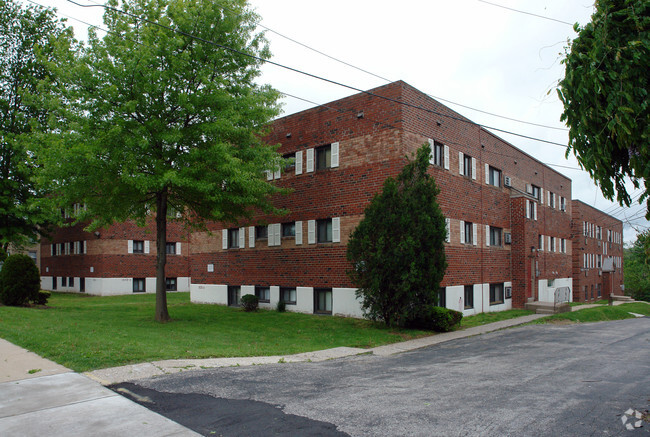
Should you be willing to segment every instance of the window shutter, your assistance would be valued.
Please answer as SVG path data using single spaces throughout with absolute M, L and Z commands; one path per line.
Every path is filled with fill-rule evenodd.
M 339 142 L 335 142 L 331 144 L 331 167 L 334 168 L 339 166 Z
M 308 244 L 315 244 L 316 242 L 316 221 L 314 220 L 309 220 L 308 223 Z
M 527 198 L 525 201 L 525 217 L 528 219 L 530 219 L 530 202 Z
M 556 197 L 558 196 L 553 196 L 552 198 L 552 202 L 553 204 L 552 206 L 555 210 L 556 206 Z
M 87 252 L 87 242 L 85 239 L 83 242 L 83 253 L 86 254 Z
M 302 245 L 302 221 L 296 221 L 295 224 L 295 244 L 298 245 Z
M 274 232 L 273 224 L 269 224 L 268 226 L 267 224 L 267 245 L 270 246 L 274 246 L 273 232 Z
M 340 242 L 340 218 L 338 217 L 334 217 L 336 218 L 332 218 L 332 242 Z
M 543 251 L 544 251 L 544 242 L 545 238 L 542 234 L 540 240 L 540 250 Z
M 449 148 L 446 144 L 444 147 L 444 168 L 447 170 L 449 170 Z
M 460 227 L 460 240 L 461 244 L 464 244 L 465 242 L 465 222 L 461 220 L 459 221 Z
M 549 191 L 547 191 L 547 195 L 548 203 L 547 201 L 549 208 L 551 205 L 551 192 Z
M 543 188 L 540 188 L 540 201 L 543 205 L 544 199 L 544 193 Z
M 145 240 L 144 243 L 144 252 L 145 254 L 149 254 L 150 252 L 150 242 L 147 240 Z
M 245 248 L 245 227 L 241 227 L 240 229 L 239 227 L 239 248 Z
M 472 243 L 475 247 L 477 244 L 477 227 L 478 227 L 476 223 L 472 224 L 472 230 L 473 234 L 472 236 L 473 238 Z
M 228 229 L 223 229 L 222 232 L 222 249 L 224 249 L 224 250 L 228 248 Z
M 176 255 L 181 255 L 182 242 L 181 244 L 181 242 L 177 242 L 176 245 Z
M 273 237 L 274 237 L 274 245 L 276 246 L 280 246 L 281 244 L 281 223 L 278 223 L 274 225 L 274 227 L 275 229 Z
M 459 152 L 459 173 L 460 175 L 464 175 L 464 160 L 463 158 L 464 156 L 462 152 Z
M 274 174 L 274 179 L 279 179 L 281 176 L 281 168 L 278 166 L 275 171 Z
M 267 177 L 267 181 L 269 181 L 273 180 L 273 174 L 270 170 L 266 170 Z
M 472 173 L 471 176 L 473 180 L 476 180 L 477 178 L 476 163 L 476 159 L 472 157 L 471 159 L 471 163 L 472 169 L 471 168 Z
M 536 220 L 537 220 L 537 202 L 534 202 L 533 200 L 533 219 Z
M 485 225 L 485 246 L 490 246 L 490 227 L 489 225 Z
M 434 143 L 434 142 L 432 139 L 428 139 L 428 141 L 430 148 L 430 153 L 429 162 L 430 164 L 434 164 L 435 162 Z
M 314 148 L 311 148 L 306 150 L 306 172 L 313 172 L 314 170 Z
M 485 184 L 489 184 L 489 166 L 486 162 L 485 167 Z
M 256 238 L 255 231 L 255 227 L 253 226 L 249 226 L 249 248 L 254 248 L 255 246 L 255 236 Z
M 128 240 L 127 251 L 130 254 L 134 253 L 133 252 L 133 240 Z
M 302 171 L 302 167 L 303 161 L 302 163 L 303 156 L 303 152 L 301 151 L 297 151 L 295 155 L 295 174 L 298 175 L 302 174 L 303 170 Z
M 445 218 L 446 227 L 446 231 L 447 233 L 445 241 L 448 243 L 451 241 L 450 220 L 450 218 Z

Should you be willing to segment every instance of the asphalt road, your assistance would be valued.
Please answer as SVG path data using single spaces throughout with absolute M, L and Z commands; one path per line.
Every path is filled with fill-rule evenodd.
M 434 435 L 601 436 L 650 435 L 650 422 L 642 420 L 643 427 L 630 431 L 624 426 L 638 421 L 624 414 L 631 409 L 646 413 L 650 406 L 650 317 L 611 322 L 570 325 L 534 325 L 495 332 L 389 357 L 361 356 L 318 363 L 300 363 L 226 368 L 186 372 L 112 387 L 125 389 L 145 406 L 205 435 L 241 436 L 246 435 L 275 435 L 430 436 Z

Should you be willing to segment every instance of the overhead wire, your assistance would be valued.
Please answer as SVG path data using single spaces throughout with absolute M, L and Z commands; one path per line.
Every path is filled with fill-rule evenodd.
M 70 3 L 85 8 L 101 7 L 110 10 L 173 32 L 223 49 L 238 54 L 284 69 L 351 90 L 397 104 L 409 107 L 446 118 L 482 127 L 486 129 L 508 134 L 527 139 L 561 147 L 566 149 L 568 145 L 548 140 L 546 140 L 498 128 L 477 123 L 463 117 L 458 117 L 438 112 L 421 106 L 384 96 L 337 81 L 292 67 L 236 49 L 191 34 L 147 19 L 111 6 L 94 4 L 90 5 L 81 4 L 73 0 L 66 0 Z

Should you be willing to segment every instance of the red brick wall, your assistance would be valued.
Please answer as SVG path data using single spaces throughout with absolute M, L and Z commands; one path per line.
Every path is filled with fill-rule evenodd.
M 573 257 L 572 262 L 574 282 L 574 302 L 580 302 L 589 301 L 598 299 L 598 285 L 601 285 L 601 293 L 603 300 L 608 297 L 602 290 L 606 289 L 603 284 L 604 276 L 599 274 L 599 269 L 596 264 L 593 268 L 584 269 L 584 254 L 601 255 L 604 260 L 607 256 L 619 257 L 621 261 L 621 268 L 617 267 L 615 272 L 610 275 L 612 282 L 610 286 L 615 295 L 623 295 L 621 287 L 623 280 L 622 262 L 623 254 L 623 226 L 621 221 L 594 208 L 578 200 L 573 200 L 572 231 L 574 236 L 573 243 Z M 583 222 L 587 222 L 602 228 L 601 239 L 596 238 L 595 229 L 592 236 L 585 236 L 583 230 Z M 620 243 L 607 241 L 607 230 L 616 232 L 620 234 Z M 603 245 L 607 245 L 607 255 L 604 254 Z M 585 294 L 585 286 L 587 289 Z

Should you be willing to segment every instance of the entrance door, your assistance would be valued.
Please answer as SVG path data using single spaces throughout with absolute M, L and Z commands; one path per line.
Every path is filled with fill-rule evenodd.
M 228 305 L 231 306 L 240 306 L 241 290 L 240 286 L 228 286 Z
M 79 277 L 79 291 L 83 293 L 84 291 L 85 293 L 85 278 L 81 277 L 80 279 Z

